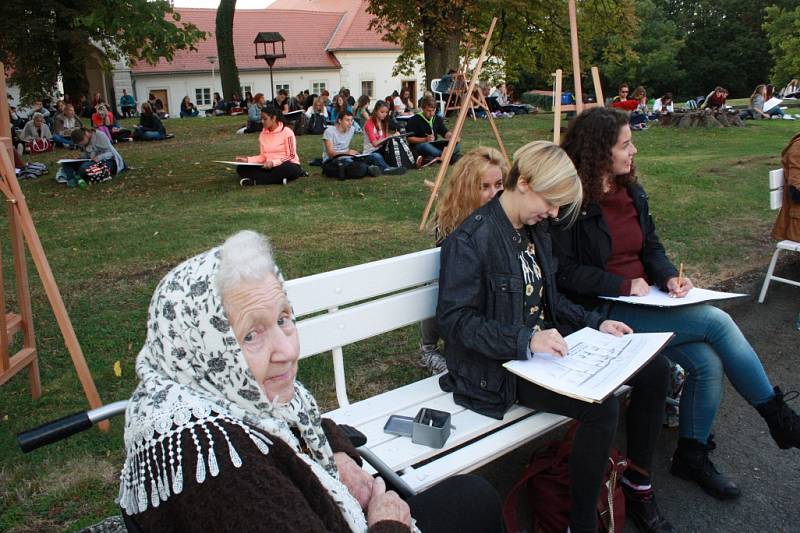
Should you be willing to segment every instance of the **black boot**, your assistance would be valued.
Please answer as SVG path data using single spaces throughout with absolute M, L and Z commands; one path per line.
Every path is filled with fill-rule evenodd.
M 775 397 L 763 404 L 756 407 L 758 411 L 768 424 L 771 436 L 781 449 L 788 449 L 792 447 L 800 448 L 800 416 L 785 403 L 785 400 L 792 400 L 798 396 L 798 391 L 791 391 L 785 395 L 778 386 L 774 387 Z
M 678 446 L 673 456 L 670 472 L 675 476 L 698 483 L 703 490 L 718 499 L 734 499 L 740 496 L 740 490 L 734 483 L 719 472 L 709 458 L 709 452 L 716 447 L 712 435 L 708 440 L 708 444 L 704 444 L 696 440 L 683 438 L 679 439 Z
M 654 494 L 652 489 L 637 491 L 622 481 L 621 485 L 623 493 L 625 497 L 626 510 L 626 516 L 632 519 L 642 533 L 676 533 L 676 530 L 667 519 L 662 516 L 656 504 Z

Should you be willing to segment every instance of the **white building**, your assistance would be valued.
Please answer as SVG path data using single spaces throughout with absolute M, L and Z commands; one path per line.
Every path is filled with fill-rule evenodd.
M 305 90 L 318 94 L 325 88 L 333 93 L 346 86 L 355 98 L 365 93 L 374 101 L 408 86 L 415 100 L 424 92 L 422 72 L 418 71 L 412 76 L 392 77 L 392 70 L 400 50 L 399 46 L 382 40 L 381 34 L 367 28 L 372 17 L 366 11 L 366 0 L 278 0 L 268 8 L 259 10 L 236 10 L 234 20 L 234 48 L 242 89 L 254 94 L 261 92 L 271 99 L 269 70 L 264 61 L 257 58 L 253 40 L 258 32 L 279 32 L 285 40 L 286 58 L 278 59 L 273 70 L 275 90 L 283 88 L 293 95 Z M 135 96 L 137 103 L 147 101 L 150 92 L 164 102 L 171 114 L 176 115 L 181 101 L 187 95 L 202 108 L 210 106 L 214 92 L 222 92 L 218 69 L 216 44 L 214 35 L 216 10 L 204 9 L 176 8 L 184 22 L 190 22 L 211 35 L 197 46 L 198 51 L 178 51 L 171 63 L 163 60 L 156 65 L 139 63 L 128 69 L 121 65 L 114 69 L 113 76 L 115 99 L 119 100 L 123 87 Z

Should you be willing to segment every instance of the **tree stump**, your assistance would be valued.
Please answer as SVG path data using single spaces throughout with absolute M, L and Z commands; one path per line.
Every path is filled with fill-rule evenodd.
M 665 126 L 669 125 L 681 128 L 711 128 L 734 127 L 741 127 L 744 125 L 739 115 L 739 112 L 735 110 L 718 110 L 704 109 L 693 111 L 677 111 L 661 119 L 661 124 Z

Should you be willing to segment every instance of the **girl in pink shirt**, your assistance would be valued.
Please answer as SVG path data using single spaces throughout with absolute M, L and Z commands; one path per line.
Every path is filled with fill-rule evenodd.
M 261 109 L 261 119 L 263 128 L 259 136 L 260 155 L 247 157 L 237 156 L 236 161 L 246 163 L 255 163 L 261 166 L 237 166 L 237 172 L 241 178 L 240 185 L 244 186 L 270 184 L 284 184 L 301 176 L 303 172 L 297 152 L 295 135 L 291 128 L 285 127 L 283 115 L 275 106 L 270 104 Z

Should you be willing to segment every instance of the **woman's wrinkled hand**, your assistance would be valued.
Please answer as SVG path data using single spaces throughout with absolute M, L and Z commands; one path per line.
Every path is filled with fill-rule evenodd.
M 334 460 L 338 468 L 340 480 L 347 488 L 351 494 L 359 503 L 363 509 L 366 509 L 370 502 L 375 481 L 369 474 L 365 471 L 349 456 L 341 451 L 334 453 Z
M 400 498 L 396 492 L 392 491 L 386 491 L 385 482 L 379 477 L 374 480 L 371 500 L 370 499 L 367 511 L 367 521 L 369 527 L 381 521 L 388 520 L 399 522 L 410 528 L 411 528 L 411 516 L 410 509 L 407 503 Z

